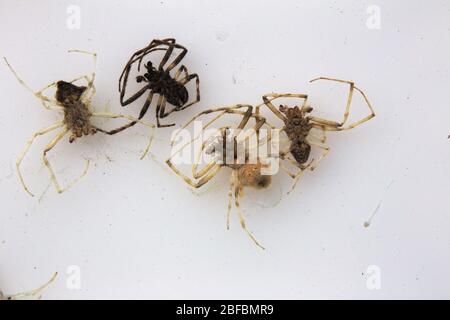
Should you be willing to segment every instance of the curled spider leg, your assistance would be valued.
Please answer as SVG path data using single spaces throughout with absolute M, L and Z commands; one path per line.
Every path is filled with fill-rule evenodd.
M 316 124 L 325 126 L 325 129 L 329 131 L 335 131 L 348 130 L 353 128 L 369 120 L 375 116 L 375 113 L 371 104 L 366 95 L 362 90 L 355 86 L 353 82 L 351 81 L 325 77 L 320 77 L 311 80 L 310 82 L 321 80 L 325 80 L 343 83 L 349 84 L 349 91 L 346 104 L 343 120 L 340 122 L 333 121 L 316 117 L 311 117 L 312 122 Z M 354 90 L 360 93 L 364 99 L 370 111 L 370 114 L 363 118 L 348 125 L 343 127 L 347 121 L 349 116 L 352 99 Z
M 288 119 L 286 117 L 277 107 L 276 108 L 272 102 L 272 101 L 279 98 L 298 98 L 303 99 L 302 107 L 303 109 L 306 105 L 307 100 L 309 95 L 305 94 L 293 94 L 289 93 L 283 94 L 273 93 L 271 94 L 267 94 L 263 96 L 263 100 L 265 105 L 279 118 L 284 122 Z
M 93 52 L 86 51 L 77 49 L 72 49 L 67 51 L 70 53 L 80 53 L 90 55 L 93 57 L 93 72 L 91 73 L 91 77 L 89 83 L 88 81 L 88 85 L 90 88 L 93 84 L 95 79 L 97 63 L 97 53 Z
M 94 113 L 91 115 L 95 117 L 106 118 L 110 118 L 114 119 L 119 118 L 123 118 L 127 119 L 131 121 L 131 123 L 139 123 L 150 128 L 151 129 L 151 133 L 149 139 L 149 141 L 140 158 L 141 159 L 143 159 L 148 153 L 151 147 L 153 141 L 155 129 L 155 125 L 149 124 L 141 120 L 128 115 L 117 114 L 113 113 L 105 112 L 107 113 Z M 110 135 L 116 134 L 117 133 L 121 131 L 122 130 L 118 131 L 118 129 L 109 130 L 109 131 L 98 128 L 97 129 L 101 132 Z
M 192 123 L 199 118 L 204 115 L 217 112 L 220 112 L 220 114 L 214 118 L 209 122 L 211 123 L 215 121 L 226 113 L 234 113 L 239 114 L 238 109 L 252 107 L 251 105 L 239 104 L 237 105 L 229 106 L 216 108 L 214 109 L 208 109 L 201 112 L 192 118 L 184 125 L 179 129 L 178 129 L 176 134 L 173 137 L 171 142 L 171 146 L 173 146 L 176 141 L 176 139 L 181 131 L 186 128 Z M 245 114 L 241 112 L 240 114 Z M 204 126 L 203 129 L 205 128 Z
M 54 110 L 61 111 L 63 107 L 60 107 L 55 99 L 48 97 L 43 94 L 44 91 L 56 85 L 56 81 L 52 82 L 46 86 L 41 89 L 42 90 L 35 91 L 23 80 L 21 79 L 17 73 L 9 63 L 7 59 L 4 56 L 3 58 L 7 66 L 13 74 L 16 79 L 24 88 L 30 92 L 37 98 L 41 100 L 42 104 L 46 109 L 50 110 Z
M 211 180 L 217 174 L 221 167 L 220 165 L 216 164 L 212 166 L 211 167 L 207 174 L 206 174 L 197 181 L 195 181 L 188 177 L 183 173 L 171 162 L 171 158 L 169 158 L 166 162 L 169 167 L 179 176 L 190 186 L 194 188 L 199 188 Z
M 234 183 L 235 187 L 235 194 L 234 192 L 235 200 L 235 205 L 238 216 L 240 223 L 241 226 L 247 234 L 257 246 L 264 250 L 266 249 L 257 241 L 257 240 L 254 236 L 248 229 L 246 225 L 245 219 L 241 211 L 239 198 L 240 200 L 240 191 L 241 187 L 240 187 L 237 174 L 235 173 Z
M 24 189 L 30 196 L 34 196 L 27 187 L 20 169 L 21 164 L 24 158 L 35 139 L 37 137 L 46 134 L 63 126 L 65 124 L 61 121 L 60 121 L 46 128 L 40 130 L 34 133 L 31 138 L 27 141 L 26 145 L 16 162 L 16 166 L 20 181 Z
M 48 169 L 50 173 L 51 179 L 58 193 L 63 193 L 69 189 L 75 184 L 83 177 L 85 176 L 88 170 L 90 161 L 86 158 L 86 164 L 85 168 L 79 177 L 73 180 L 65 187 L 61 188 L 58 182 L 55 174 L 50 163 L 47 158 L 47 153 L 52 150 L 55 146 L 69 131 L 69 129 L 65 128 L 59 132 L 55 138 L 47 145 L 43 152 L 43 160 L 45 165 Z
M 7 300 L 19 300 L 37 296 L 37 300 L 41 298 L 41 292 L 52 283 L 53 283 L 56 278 L 58 274 L 56 271 L 52 276 L 51 279 L 44 284 L 38 288 L 30 291 L 17 294 L 10 296 L 7 297 Z

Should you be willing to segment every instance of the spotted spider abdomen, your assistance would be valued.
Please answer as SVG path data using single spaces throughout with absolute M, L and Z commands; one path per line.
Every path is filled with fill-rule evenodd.
M 292 141 L 290 147 L 290 152 L 298 163 L 301 164 L 305 163 L 308 159 L 311 151 L 311 147 L 307 142 L 299 140 L 295 140 L 297 141 Z
M 241 167 L 238 171 L 239 181 L 244 188 L 245 186 L 252 187 L 258 189 L 263 189 L 269 186 L 271 182 L 271 175 L 261 175 L 261 164 L 246 164 Z

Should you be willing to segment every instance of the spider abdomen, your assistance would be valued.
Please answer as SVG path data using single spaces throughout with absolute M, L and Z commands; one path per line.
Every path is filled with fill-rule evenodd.
M 306 163 L 309 157 L 311 151 L 311 147 L 306 141 L 302 140 L 295 140 L 291 142 L 290 148 L 290 152 L 293 156 L 297 162 L 297 163 L 302 164 Z
M 158 79 L 155 81 L 150 83 L 150 88 L 156 93 L 160 94 L 164 96 L 168 103 L 172 104 L 174 106 L 179 108 L 186 104 L 189 98 L 188 92 L 184 85 L 178 82 L 169 75 L 171 74 L 165 73 L 160 73 Z
M 80 138 L 84 135 L 88 135 L 96 133 L 97 131 L 95 127 L 91 125 L 90 120 L 92 114 L 85 104 L 79 100 L 78 102 L 68 105 L 64 105 L 64 121 L 67 127 L 72 133 L 71 137 L 69 139 L 70 142 L 73 142 L 76 138 Z

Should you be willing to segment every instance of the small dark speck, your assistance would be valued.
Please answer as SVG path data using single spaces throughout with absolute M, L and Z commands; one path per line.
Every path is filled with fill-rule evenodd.
M 164 200 L 166 198 L 162 197 L 161 196 L 161 200 Z
M 6 244 L 6 240 L 3 240 L 2 243 L 3 245 Z

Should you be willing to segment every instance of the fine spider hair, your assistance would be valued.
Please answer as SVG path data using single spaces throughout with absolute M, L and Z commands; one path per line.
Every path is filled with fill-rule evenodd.
M 138 122 L 152 129 L 148 144 L 142 156 L 143 158 L 150 148 L 153 137 L 154 126 L 143 122 L 131 116 L 106 112 L 95 112 L 92 107 L 91 101 L 96 91 L 94 84 L 97 55 L 98 54 L 80 50 L 70 50 L 68 51 L 92 55 L 94 63 L 94 71 L 90 74 L 79 77 L 68 82 L 60 80 L 52 82 L 40 90 L 35 91 L 23 81 L 9 63 L 5 57 L 4 59 L 5 63 L 18 81 L 23 86 L 42 102 L 43 106 L 47 109 L 57 111 L 63 116 L 62 120 L 35 132 L 27 142 L 25 147 L 16 162 L 17 169 L 21 184 L 25 190 L 29 195 L 34 196 L 28 188 L 25 182 L 20 169 L 23 160 L 29 149 L 36 138 L 54 131 L 60 129 L 51 141 L 46 146 L 43 152 L 43 162 L 49 171 L 51 179 L 58 193 L 62 193 L 72 186 L 86 174 L 89 166 L 89 160 L 86 159 L 86 163 L 85 168 L 81 174 L 64 188 L 60 186 L 52 167 L 47 158 L 47 153 L 53 149 L 66 135 L 70 133 L 69 142 L 71 143 L 85 135 L 92 135 L 98 132 L 110 135 L 119 132 L 115 130 L 105 130 L 98 127 L 91 123 L 91 118 L 95 117 L 100 118 L 121 118 Z M 43 93 L 54 86 L 56 89 L 55 97 L 49 97 Z M 76 81 L 85 80 L 87 85 L 79 86 L 74 84 Z
M 168 116 L 173 112 L 183 110 L 200 101 L 200 80 L 197 74 L 189 74 L 186 66 L 182 64 L 172 76 L 171 72 L 182 60 L 188 51 L 184 46 L 177 44 L 175 39 L 170 38 L 159 40 L 156 39 L 152 41 L 145 47 L 135 52 L 130 58 L 125 66 L 119 79 L 120 102 L 122 106 L 126 106 L 134 102 L 147 92 L 148 94 L 139 114 L 138 119 L 142 119 L 146 113 L 155 95 L 159 95 L 156 108 L 156 117 L 157 127 L 169 127 L 176 124 L 161 124 L 160 119 Z M 142 88 L 127 98 L 125 98 L 130 71 L 133 65 L 137 62 L 137 70 L 139 73 L 144 57 L 155 51 L 164 51 L 164 55 L 157 67 L 150 61 L 144 63 L 145 72 L 136 77 L 136 82 L 145 84 Z M 189 95 L 186 85 L 195 78 L 196 83 L 196 99 L 189 103 Z M 171 63 L 165 66 L 175 49 L 181 50 Z M 123 130 L 137 123 L 133 121 L 116 130 Z M 172 104 L 173 108 L 166 112 L 166 103 Z
M 269 124 L 266 119 L 256 112 L 253 112 L 254 107 L 250 105 L 237 105 L 206 110 L 194 117 L 183 126 L 173 137 L 172 147 L 179 133 L 197 119 L 208 114 L 217 113 L 212 119 L 202 126 L 202 130 L 205 130 L 223 116 L 227 114 L 239 115 L 240 119 L 240 123 L 233 129 L 240 130 L 245 128 L 250 119 L 254 119 L 255 123 L 250 129 L 250 134 L 244 137 L 244 144 L 254 133 L 256 136 L 256 145 L 253 146 L 249 149 L 245 148 L 245 154 L 243 163 L 235 160 L 239 157 L 236 151 L 242 149 L 237 146 L 237 138 L 235 134 L 228 135 L 232 126 L 223 126 L 217 129 L 215 139 L 207 139 L 203 142 L 199 151 L 195 157 L 191 168 L 192 178 L 189 177 L 176 167 L 172 161 L 173 157 L 178 154 L 188 146 L 191 146 L 200 136 L 193 137 L 191 140 L 172 153 L 170 157 L 166 161 L 167 165 L 190 186 L 194 188 L 199 188 L 207 183 L 217 175 L 221 168 L 226 167 L 232 170 L 230 177 L 230 187 L 228 195 L 227 229 L 229 229 L 233 199 L 241 226 L 257 246 L 264 249 L 248 229 L 243 215 L 240 208 L 240 199 L 243 194 L 244 187 L 249 187 L 257 189 L 265 189 L 271 184 L 271 175 L 264 175 L 261 170 L 268 165 L 262 158 L 261 160 L 259 152 L 255 163 L 248 163 L 248 153 L 254 151 L 251 148 L 259 148 L 271 141 L 272 137 L 269 130 L 269 135 L 264 139 L 259 138 L 261 127 L 268 126 L 271 130 L 276 128 Z M 198 169 L 202 153 L 208 154 L 218 152 L 221 157 L 212 158 L 203 168 Z M 301 172 L 308 166 L 301 166 L 288 157 L 288 152 L 281 150 L 276 156 L 283 160 L 292 162 Z M 296 178 L 299 174 L 290 172 L 283 166 L 279 166 L 283 171 L 287 172 L 290 177 Z M 233 156 L 232 161 L 224 161 L 230 152 Z M 230 150 L 230 144 L 225 142 L 232 142 Z M 217 139 L 217 132 L 219 137 L 221 139 Z
M 268 107 L 277 117 L 283 121 L 284 125 L 282 129 L 286 134 L 290 142 L 289 151 L 299 165 L 302 166 L 308 161 L 311 151 L 311 146 L 315 146 L 323 150 L 322 155 L 315 161 L 311 161 L 308 166 L 310 170 L 314 170 L 322 159 L 327 155 L 330 149 L 326 142 L 326 131 L 336 131 L 349 130 L 358 126 L 369 120 L 375 116 L 374 110 L 365 93 L 360 89 L 351 81 L 325 77 L 318 77 L 309 82 L 314 82 L 320 80 L 325 80 L 349 84 L 349 90 L 344 115 L 342 121 L 338 122 L 309 115 L 313 108 L 307 104 L 308 95 L 299 93 L 278 94 L 278 93 L 267 94 L 263 96 L 264 105 Z M 359 120 L 346 125 L 350 112 L 350 107 L 352 100 L 354 90 L 360 93 L 364 99 L 370 111 L 370 114 Z M 285 105 L 281 105 L 277 108 L 272 102 L 273 100 L 286 97 L 303 99 L 302 105 L 291 107 Z M 302 169 L 294 178 L 295 180 L 291 190 L 295 187 L 303 171 Z M 322 137 L 319 137 L 310 131 L 314 129 L 322 131 Z M 258 105 L 256 113 L 260 113 Z
M 12 295 L 4 295 L 0 290 L 0 301 L 3 300 L 37 300 L 41 299 L 42 295 L 42 292 L 52 283 L 53 283 L 56 278 L 58 273 L 56 272 L 55 272 L 50 279 L 50 280 L 41 286 L 33 290 L 25 292 Z

